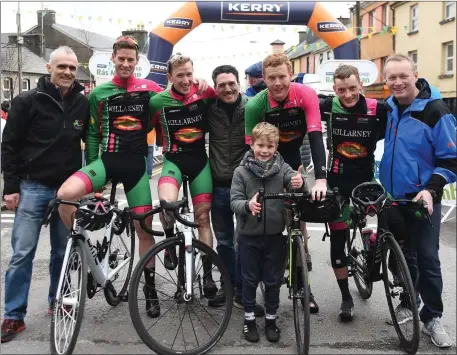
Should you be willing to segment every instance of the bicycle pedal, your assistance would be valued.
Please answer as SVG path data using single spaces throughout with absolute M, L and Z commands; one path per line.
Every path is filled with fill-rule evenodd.
M 121 301 L 124 302 L 128 302 L 128 292 L 127 290 L 126 294 L 121 297 Z

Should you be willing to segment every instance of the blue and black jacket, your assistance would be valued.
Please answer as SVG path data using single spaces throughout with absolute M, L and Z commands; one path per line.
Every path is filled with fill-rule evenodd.
M 442 100 L 438 89 L 429 85 L 425 79 L 419 79 L 416 84 L 419 93 L 412 103 L 403 112 L 399 111 L 399 105 L 396 99 L 391 96 L 387 101 L 388 119 L 385 137 L 385 147 L 380 166 L 380 181 L 387 191 L 395 198 L 412 198 L 423 189 L 428 188 L 436 190 L 438 195 L 434 202 L 440 202 L 444 186 L 456 181 L 457 168 L 456 135 L 456 119 Z

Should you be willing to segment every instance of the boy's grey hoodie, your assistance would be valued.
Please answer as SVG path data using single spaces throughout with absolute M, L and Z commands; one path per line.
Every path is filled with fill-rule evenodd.
M 257 222 L 257 216 L 253 216 L 251 212 L 246 210 L 246 205 L 259 190 L 260 188 L 264 188 L 265 193 L 278 193 L 283 192 L 283 189 L 292 190 L 291 185 L 291 179 L 296 173 L 283 159 L 280 154 L 276 152 L 271 163 L 263 172 L 255 163 L 252 150 L 246 153 L 240 164 L 235 170 L 231 187 L 231 207 L 235 214 L 237 219 L 237 229 L 238 233 L 248 236 L 269 235 L 275 235 L 283 233 L 285 228 L 284 201 L 271 199 L 265 201 L 262 209 L 262 218 L 261 222 Z M 306 191 L 306 183 L 305 180 L 300 191 Z

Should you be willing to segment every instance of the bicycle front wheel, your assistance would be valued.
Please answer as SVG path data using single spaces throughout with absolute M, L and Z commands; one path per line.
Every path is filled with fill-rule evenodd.
M 388 305 L 392 320 L 393 325 L 399 338 L 401 347 L 409 354 L 415 354 L 418 350 L 420 339 L 420 329 L 418 311 L 416 301 L 416 294 L 408 267 L 402 251 L 394 237 L 390 232 L 383 235 L 382 256 L 382 265 L 384 286 Z M 401 315 L 400 319 L 396 318 Z M 398 302 L 396 306 L 394 304 Z
M 310 314 L 309 299 L 310 293 L 308 273 L 304 247 L 301 236 L 295 236 L 293 239 L 293 246 L 295 249 L 295 256 L 292 262 L 292 272 L 293 276 L 292 283 L 293 308 L 294 312 L 294 322 L 298 354 L 305 355 L 309 353 L 310 331 Z
M 174 237 L 162 241 L 149 250 L 139 261 L 132 275 L 129 290 L 129 308 L 132 322 L 140 338 L 150 349 L 159 354 L 200 354 L 208 352 L 220 339 L 228 326 L 232 311 L 233 293 L 229 274 L 219 256 L 207 245 L 194 239 L 192 243 L 193 265 L 187 267 L 184 256 L 187 251 L 181 238 Z M 221 287 L 220 280 L 224 281 L 225 299 L 218 307 L 209 307 L 208 302 L 210 295 L 204 291 L 209 288 Z M 165 266 L 165 251 L 178 247 L 178 264 L 170 270 L 170 265 Z M 154 284 L 148 284 L 143 277 L 143 271 L 146 266 L 155 263 Z M 192 295 L 186 295 L 186 272 L 192 272 Z M 154 315 L 150 311 L 151 306 L 155 309 Z
M 65 274 L 63 280 L 60 292 L 56 297 L 52 304 L 52 311 L 50 342 L 52 354 L 72 354 L 78 337 L 83 318 L 87 287 L 88 268 L 86 256 L 81 239 L 73 242 L 66 265 L 63 265 L 62 270 Z
M 130 228 L 128 224 L 125 229 L 119 230 L 112 228 L 107 254 L 108 260 L 108 273 L 117 272 L 110 278 L 111 286 L 104 287 L 104 292 L 105 298 L 108 304 L 114 307 L 118 305 L 123 300 L 126 295 L 133 268 L 135 249 L 135 241 L 136 237 L 134 228 Z

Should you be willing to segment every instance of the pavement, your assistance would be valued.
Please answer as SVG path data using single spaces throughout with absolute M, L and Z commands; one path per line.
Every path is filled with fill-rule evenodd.
M 331 268 L 329 253 L 329 240 L 321 241 L 324 230 L 323 225 L 311 224 L 307 227 L 311 237 L 309 245 L 313 263 L 313 270 L 310 274 L 313 292 L 320 307 L 320 313 L 311 316 L 311 354 L 402 354 L 394 328 L 385 322 L 389 314 L 382 282 L 374 283 L 371 299 L 363 300 L 358 294 L 354 282 L 350 279 L 350 288 L 355 304 L 355 317 L 352 323 L 341 323 L 338 318 L 341 296 Z M 84 318 L 75 353 L 86 354 L 143 354 L 152 352 L 142 342 L 132 326 L 127 303 L 123 303 L 115 308 L 110 307 L 104 299 L 103 294 L 98 294 L 92 299 L 87 299 Z M 47 292 L 49 285 L 48 266 L 50 249 L 48 228 L 43 228 L 35 259 L 26 320 L 27 329 L 11 342 L 1 345 L 1 354 L 46 354 L 50 352 L 49 339 L 51 318 L 47 314 Z M 210 353 L 215 354 L 292 354 L 296 353 L 292 303 L 287 297 L 287 287 L 281 287 L 281 303 L 278 312 L 278 325 L 282 332 L 280 341 L 273 345 L 267 342 L 263 334 L 264 320 L 258 319 L 261 342 L 254 344 L 249 343 L 242 337 L 243 311 L 233 307 L 231 322 L 223 337 Z M 445 312 L 442 319 L 455 344 L 456 340 L 456 232 L 455 221 L 450 221 L 441 225 L 441 242 L 440 253 L 444 283 L 443 298 Z M 11 232 L 14 215 L 10 212 L 1 212 L 1 285 L 4 286 L 4 277 L 11 255 Z M 432 345 L 429 338 L 423 334 L 418 354 L 456 354 L 455 345 L 450 348 L 441 350 Z M 154 169 L 151 185 L 153 200 L 157 200 L 156 186 L 160 172 L 160 166 Z M 118 188 L 117 196 L 121 206 L 126 204 L 125 196 L 122 188 Z M 156 229 L 161 229 L 159 221 L 156 217 L 152 225 Z M 2 310 L 4 306 L 3 294 L 1 300 Z M 259 291 L 258 300 L 262 300 Z

